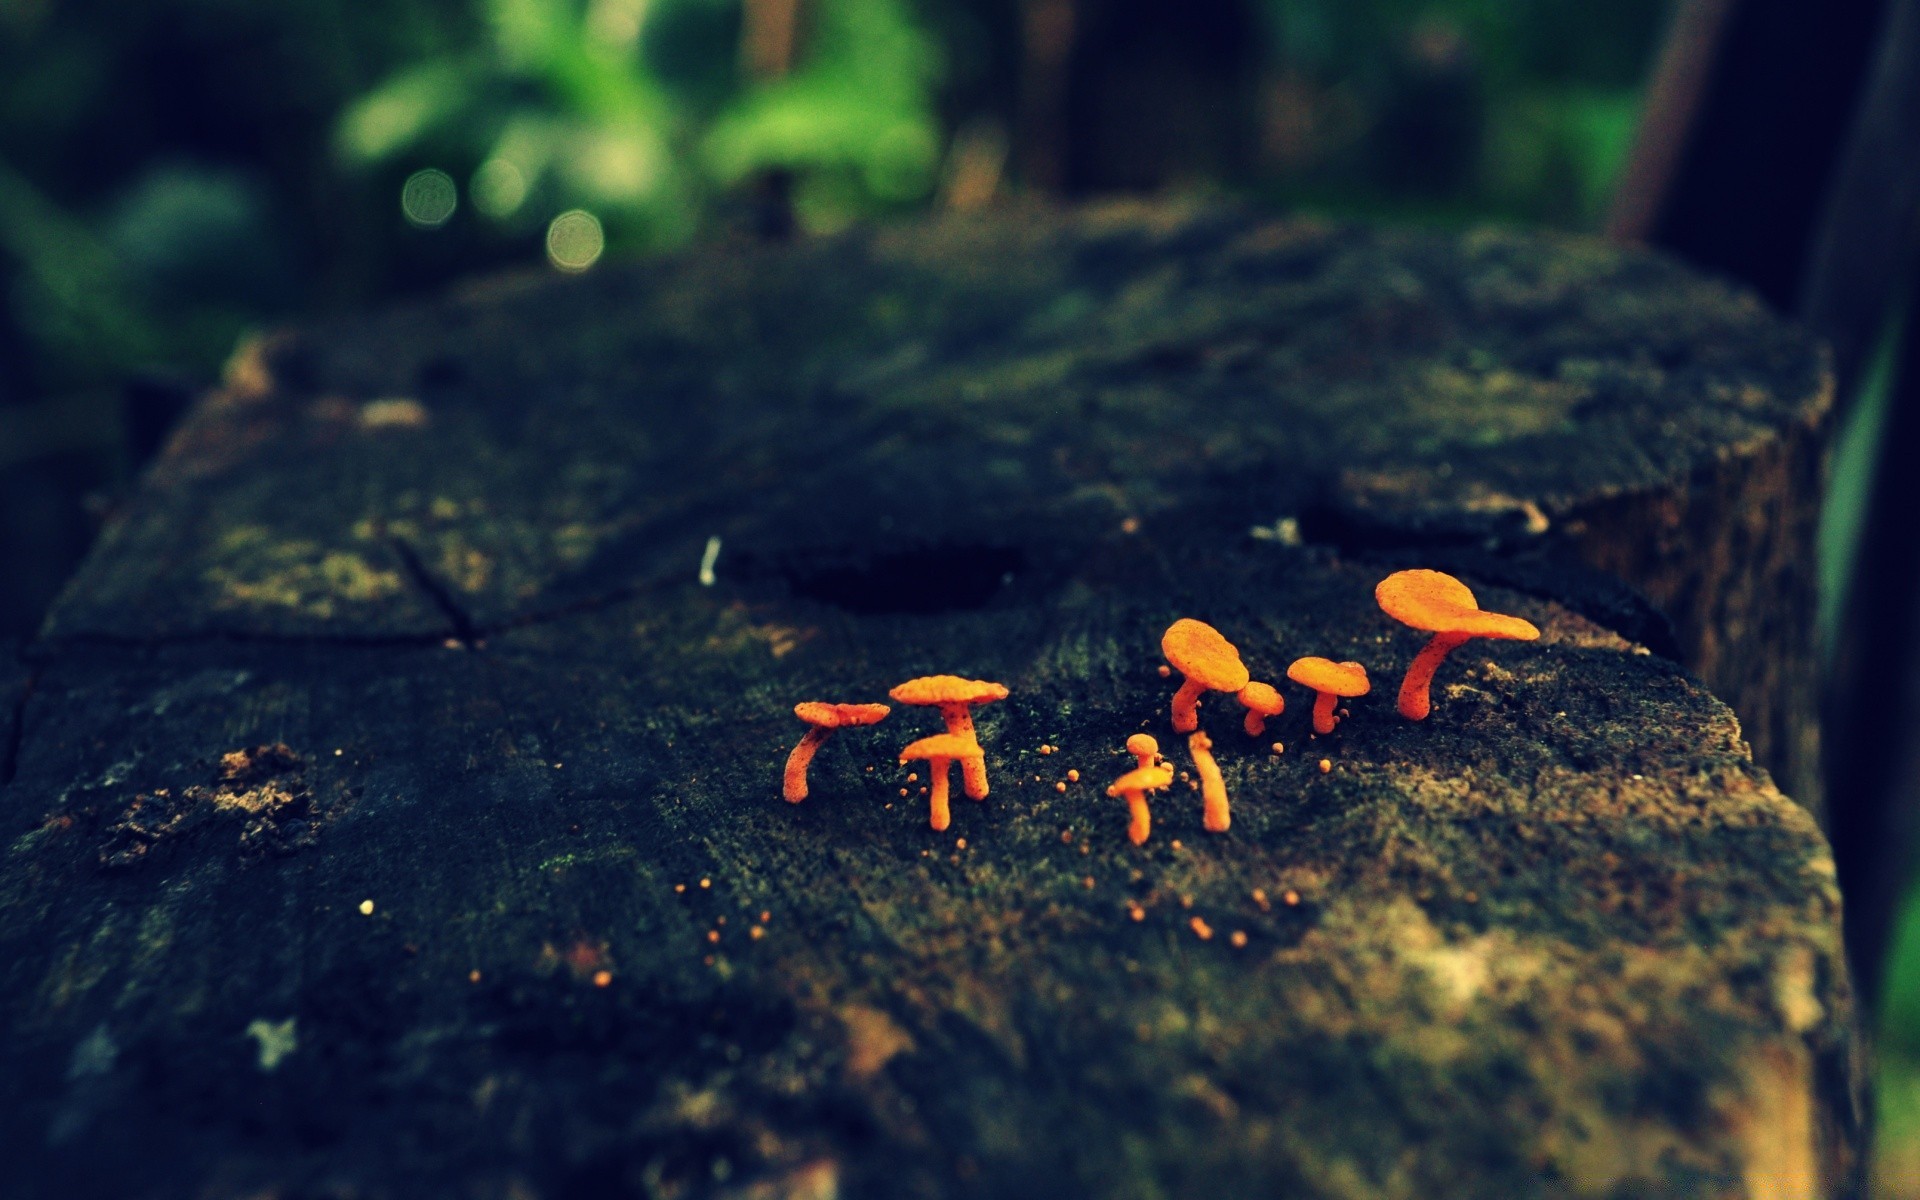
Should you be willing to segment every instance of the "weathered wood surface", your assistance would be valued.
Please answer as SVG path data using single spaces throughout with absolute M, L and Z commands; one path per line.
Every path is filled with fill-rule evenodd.
M 107 537 L 52 618 L 51 637 L 267 636 L 432 637 L 511 624 L 683 577 L 710 535 L 723 537 L 729 576 L 783 579 L 805 593 L 830 592 L 889 553 L 937 545 L 974 554 L 950 572 L 992 582 L 976 562 L 1041 571 L 1132 517 L 1194 522 L 1223 537 L 1295 517 L 1309 539 L 1347 546 L 1501 543 L 1598 565 L 1664 606 L 1683 661 L 1736 709 L 1759 759 L 1816 811 L 1811 558 L 1830 388 L 1811 339 L 1769 317 L 1754 300 L 1650 256 L 1620 253 L 1590 241 L 1484 232 L 1457 238 L 1122 210 L 1102 217 L 982 219 L 607 272 L 562 288 L 530 284 L 270 342 L 242 366 L 233 388 L 197 415 L 135 509 Z M 410 558 L 433 582 L 411 587 Z M 902 578 L 893 592 L 938 593 Z
M 1634 529 L 1609 513 L 1715 511 L 1757 487 L 1738 465 L 1812 456 L 1825 400 L 1819 356 L 1750 303 L 1654 260 L 1543 237 L 1388 234 L 1154 211 L 964 222 L 513 287 L 265 344 L 195 416 L 70 590 L 32 655 L 0 879 L 0 1143 L 17 1194 L 236 1195 L 1846 1195 L 1856 1182 L 1850 1011 L 1830 857 L 1812 818 L 1753 765 L 1732 714 L 1675 664 L 1620 637 L 1676 643 L 1645 604 L 1579 565 Z M 1260 678 L 1304 653 L 1362 660 L 1377 682 L 1335 736 L 1308 741 L 1303 693 L 1257 744 L 1217 699 L 1203 707 L 1237 804 L 1231 834 L 1202 834 L 1196 795 L 1162 798 L 1147 848 L 1126 843 L 1124 805 L 1100 794 L 1131 731 L 1167 733 L 1156 638 L 1175 615 L 1204 615 L 1240 642 Z M 936 837 L 892 754 L 936 724 L 911 710 L 827 743 L 804 806 L 777 799 L 795 699 L 872 700 L 909 675 L 948 669 L 1006 682 L 1014 696 L 978 715 L 995 793 Z M 1486 603 L 1540 623 L 1542 643 L 1457 651 L 1424 726 L 1392 715 L 1392 683 L 1420 641 L 1372 607 L 1371 583 L 1413 560 L 1466 564 Z M 1713 618 L 1755 604 L 1771 567 L 1751 528 L 1673 533 L 1648 574 L 1693 567 Z M 711 587 L 694 574 L 712 536 L 723 538 Z M 1715 625 L 1725 663 L 1751 630 Z

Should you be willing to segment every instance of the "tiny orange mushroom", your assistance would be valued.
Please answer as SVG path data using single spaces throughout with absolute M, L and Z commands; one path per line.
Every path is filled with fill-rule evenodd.
M 799 803 L 808 796 L 808 768 L 817 750 L 835 729 L 876 724 L 891 712 L 889 706 L 877 704 L 835 704 L 820 702 L 804 702 L 794 706 L 795 715 L 811 727 L 789 755 L 784 772 L 784 798 L 791 803 Z
M 1430 683 L 1436 669 L 1450 651 L 1474 637 L 1533 641 L 1540 631 L 1524 619 L 1481 610 L 1469 588 L 1454 577 L 1438 571 L 1417 569 L 1393 573 L 1376 586 L 1376 599 L 1383 611 L 1403 624 L 1435 634 L 1410 665 L 1398 693 L 1398 711 L 1409 720 L 1424 720 L 1430 712 Z
M 1010 694 L 1004 685 L 987 681 L 969 680 L 954 675 L 934 675 L 910 680 L 890 690 L 890 697 L 898 703 L 915 706 L 934 706 L 939 708 L 949 734 L 976 741 L 976 736 L 970 709 L 972 705 L 1003 700 Z M 983 757 L 977 755 L 962 762 L 964 787 L 967 795 L 974 800 L 984 800 L 990 792 Z
M 1357 697 L 1369 693 L 1371 685 L 1364 666 L 1356 662 L 1336 662 L 1320 657 L 1309 656 L 1298 659 L 1288 668 L 1288 678 L 1315 691 L 1317 695 L 1313 711 L 1313 729 L 1323 735 L 1332 733 L 1339 720 L 1334 711 L 1339 699 Z
M 1196 731 L 1189 737 L 1189 749 L 1202 785 L 1203 801 L 1203 826 L 1208 832 L 1226 832 L 1230 825 L 1229 799 L 1222 774 L 1214 757 L 1211 753 L 1212 741 L 1204 731 Z
M 1161 645 L 1168 662 L 1184 676 L 1184 682 L 1171 701 L 1172 724 L 1177 732 L 1190 733 L 1198 728 L 1197 704 L 1200 696 L 1209 690 L 1237 693 L 1250 682 L 1250 674 L 1236 648 L 1215 627 L 1191 618 L 1180 618 L 1164 632 Z
M 1258 737 L 1264 735 L 1266 718 L 1284 714 L 1285 706 L 1284 698 L 1270 685 L 1257 681 L 1251 681 L 1238 691 L 1237 697 L 1247 711 L 1243 726 L 1249 736 Z
M 1159 755 L 1159 746 L 1157 740 L 1149 734 L 1138 733 L 1131 736 L 1126 743 L 1126 751 L 1135 757 L 1137 767 L 1142 770 L 1156 767 Z
M 1108 797 L 1125 797 L 1130 809 L 1129 839 L 1135 846 L 1147 842 L 1151 829 L 1151 817 L 1146 798 L 1146 792 L 1163 790 L 1171 785 L 1173 777 L 1171 766 L 1153 766 L 1150 762 L 1122 775 L 1106 789 Z
M 901 751 L 898 761 L 903 765 L 916 759 L 929 762 L 930 788 L 930 827 L 936 831 L 944 831 L 950 825 L 949 791 L 950 763 L 955 759 L 962 760 L 963 766 L 970 761 L 979 761 L 982 757 L 982 749 L 971 736 L 940 734 L 914 741 Z

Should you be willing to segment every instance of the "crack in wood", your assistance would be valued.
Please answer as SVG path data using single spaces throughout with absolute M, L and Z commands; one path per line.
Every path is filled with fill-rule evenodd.
M 11 711 L 5 744 L 0 750 L 0 788 L 10 785 L 16 777 L 24 739 L 24 730 L 28 704 L 35 691 L 43 669 L 39 666 L 30 664 Z M 26 662 L 23 650 L 21 659 Z
M 453 629 L 452 638 L 465 647 L 477 649 L 482 645 L 481 633 L 472 617 L 456 600 L 449 589 L 427 569 L 412 546 L 399 536 L 390 536 L 389 541 L 408 577 L 449 622 Z

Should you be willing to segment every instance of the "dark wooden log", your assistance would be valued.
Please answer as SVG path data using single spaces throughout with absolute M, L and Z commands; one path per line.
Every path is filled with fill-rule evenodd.
M 1019 214 L 611 273 L 562 289 L 502 284 L 486 295 L 264 344 L 180 438 L 179 457 L 81 575 L 50 626 L 54 638 L 207 635 L 437 638 L 511 624 L 683 576 L 718 535 L 732 576 L 780 578 L 804 594 L 916 563 L 992 593 L 999 575 L 1040 567 L 1128 517 L 1210 518 L 1238 531 L 1295 520 L 1308 540 L 1354 548 L 1494 545 L 1591 564 L 1644 591 L 1669 615 L 1679 656 L 1738 711 L 1759 759 L 1818 812 L 1809 572 L 1831 385 L 1811 340 L 1769 318 L 1753 300 L 1646 255 L 1614 252 L 1589 241 L 1485 232 L 1459 238 L 1251 222 L 1237 216 L 1112 211 L 1078 220 Z M 926 595 L 915 576 L 878 580 L 880 593 Z
M 547 282 L 502 282 L 440 304 L 269 340 L 194 414 L 65 596 L 36 648 L 0 862 L 0 1132 L 13 1194 L 976 1195 L 1849 1195 L 1857 1188 L 1857 1076 L 1831 859 L 1813 818 L 1754 765 L 1733 714 L 1649 642 L 1720 665 L 1794 651 L 1781 626 L 1744 625 L 1796 525 L 1720 527 L 1754 497 L 1797 519 L 1828 395 L 1820 356 L 1751 301 L 1652 258 L 1548 236 L 1401 234 L 1134 209 L 968 219 Z M 1309 739 L 1304 694 L 1256 741 L 1223 696 L 1202 706 L 1236 805 L 1229 834 L 1206 835 L 1185 785 L 1155 803 L 1154 840 L 1130 846 L 1123 804 L 1103 796 L 1128 734 L 1149 728 L 1184 768 L 1156 668 L 1158 632 L 1180 614 L 1218 623 L 1268 680 L 1305 653 L 1366 662 L 1376 686 L 1334 735 Z M 955 669 L 1014 689 L 978 715 L 995 789 L 936 836 L 896 751 L 938 724 L 911 709 L 827 743 L 802 806 L 777 799 L 797 699 L 871 701 L 910 675 Z M 1458 566 L 1488 605 L 1537 622 L 1540 644 L 1469 644 L 1441 671 L 1434 717 L 1416 726 L 1392 713 L 1393 686 L 1421 638 L 1378 613 L 1372 583 L 1410 562 Z M 1602 566 L 1687 597 L 1674 626 Z

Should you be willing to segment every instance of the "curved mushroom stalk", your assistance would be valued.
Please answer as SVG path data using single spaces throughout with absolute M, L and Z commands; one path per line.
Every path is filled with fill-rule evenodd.
M 1135 845 L 1142 845 L 1149 839 L 1151 830 L 1151 818 L 1150 811 L 1143 792 L 1137 789 L 1123 793 L 1129 806 L 1130 816 L 1128 835 L 1130 842 Z
M 817 750 L 834 730 L 844 727 L 872 725 L 885 718 L 891 711 L 888 706 L 875 704 L 838 704 L 810 700 L 794 706 L 795 715 L 811 727 L 787 758 L 783 779 L 783 796 L 790 803 L 799 803 L 808 796 L 808 770 Z
M 978 758 L 961 758 L 961 762 L 964 790 L 967 796 L 976 801 L 983 801 L 989 794 L 989 784 L 983 756 Z M 948 733 L 977 741 L 977 737 L 969 706 L 965 704 L 951 704 L 940 706 Z
M 1207 691 L 1212 690 L 1204 683 L 1192 678 L 1187 678 L 1173 696 L 1170 707 L 1172 724 L 1176 732 L 1191 733 L 1198 728 L 1198 700 Z
M 1148 839 L 1151 829 L 1151 818 L 1146 797 L 1147 792 L 1166 788 L 1172 783 L 1171 767 L 1153 765 L 1151 761 L 1158 744 L 1148 735 L 1136 735 L 1128 741 L 1128 751 L 1134 753 L 1140 765 L 1122 776 L 1106 789 L 1108 797 L 1124 797 L 1129 807 L 1130 818 L 1128 838 L 1135 845 L 1141 845 Z
M 1333 692 L 1322 691 L 1317 693 L 1312 713 L 1312 726 L 1316 733 L 1324 735 L 1332 733 L 1338 722 L 1334 711 L 1340 697 Z
M 791 752 L 785 766 L 783 781 L 783 794 L 786 802 L 798 804 L 809 795 L 807 773 L 811 762 L 818 749 L 832 732 L 830 728 L 816 726 L 810 728 Z
M 935 758 L 929 761 L 930 789 L 930 827 L 936 832 L 945 830 L 949 827 L 951 818 L 949 802 L 949 780 L 951 759 Z
M 1401 715 L 1411 720 L 1423 720 L 1429 715 L 1431 707 L 1430 684 L 1435 672 L 1451 651 L 1472 638 L 1470 634 L 1447 632 L 1440 632 L 1435 634 L 1410 664 L 1398 693 L 1397 706 Z
M 1226 832 L 1230 825 L 1230 813 L 1229 800 L 1222 774 L 1211 752 L 1212 741 L 1204 731 L 1196 731 L 1189 739 L 1189 748 L 1202 783 L 1203 803 L 1203 826 L 1208 832 Z

